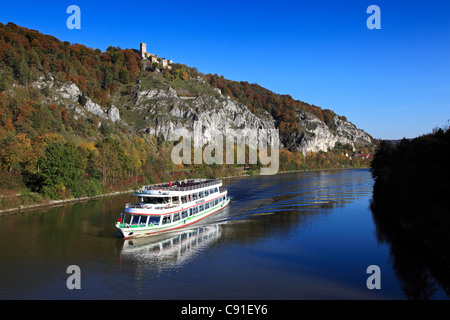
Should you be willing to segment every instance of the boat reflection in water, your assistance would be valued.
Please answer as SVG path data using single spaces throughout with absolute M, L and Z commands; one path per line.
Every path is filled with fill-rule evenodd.
M 220 238 L 222 230 L 220 224 L 211 224 L 184 230 L 168 234 L 163 234 L 151 237 L 137 238 L 123 241 L 123 245 L 120 249 L 120 257 L 122 262 L 138 262 L 150 265 L 162 269 L 179 267 L 187 262 Z

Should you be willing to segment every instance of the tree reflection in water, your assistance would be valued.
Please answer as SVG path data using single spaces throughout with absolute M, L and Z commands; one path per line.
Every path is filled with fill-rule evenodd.
M 392 264 L 395 272 L 406 298 L 414 300 L 422 300 L 435 299 L 438 292 L 441 288 L 449 299 L 450 295 L 450 270 L 449 266 L 443 263 L 434 255 L 420 242 L 402 228 L 372 200 L 371 208 L 373 219 L 376 226 L 376 230 L 377 240 L 381 243 L 385 243 L 390 245 L 390 255 L 392 259 Z

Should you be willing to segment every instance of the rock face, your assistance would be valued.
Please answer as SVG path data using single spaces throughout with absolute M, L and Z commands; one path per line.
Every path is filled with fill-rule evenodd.
M 244 137 L 248 136 L 250 132 L 259 129 L 275 129 L 275 120 L 266 112 L 257 116 L 250 111 L 247 106 L 233 100 L 229 97 L 219 93 L 219 97 L 213 96 L 202 96 L 187 100 L 179 97 L 170 88 L 168 91 L 151 89 L 143 92 L 138 89 L 136 101 L 136 108 L 147 111 L 149 115 L 145 118 L 149 121 L 139 130 L 144 130 L 148 133 L 156 136 L 161 135 L 166 139 L 170 139 L 172 135 L 180 135 L 184 132 L 193 130 L 195 121 L 201 123 L 203 144 L 205 144 L 213 139 L 215 130 L 219 130 L 224 135 L 227 129 L 240 129 Z M 293 145 L 289 148 L 306 154 L 311 151 L 316 152 L 329 150 L 334 148 L 336 143 L 355 145 L 369 145 L 373 142 L 371 136 L 359 129 L 355 125 L 336 116 L 332 119 L 332 124 L 328 126 L 312 114 L 305 112 L 298 114 L 300 127 L 304 128 L 292 137 Z
M 298 115 L 300 119 L 300 125 L 304 128 L 301 132 L 294 136 L 294 149 L 300 151 L 304 154 L 311 151 L 313 152 L 326 151 L 334 148 L 336 143 L 341 143 L 342 145 L 349 144 L 353 146 L 356 144 L 361 145 L 370 145 L 372 142 L 372 138 L 370 135 L 359 129 L 353 124 L 347 121 L 341 119 L 337 116 L 334 117 L 330 126 L 328 126 L 323 122 L 313 115 L 305 112 Z
M 33 87 L 40 89 L 48 88 L 53 90 L 50 100 L 53 102 L 66 104 L 73 109 L 75 113 L 86 118 L 92 115 L 98 116 L 103 120 L 108 119 L 115 123 L 121 121 L 119 110 L 113 105 L 106 111 L 99 105 L 87 97 L 84 105 L 79 104 L 82 93 L 78 86 L 69 82 L 57 85 L 53 77 L 50 75 L 46 77 L 42 75 L 37 82 L 33 83 Z
M 120 121 L 120 113 L 118 109 L 113 105 L 108 109 L 107 114 L 108 118 L 113 122 L 115 123 Z
M 248 136 L 250 132 L 260 129 L 275 129 L 274 121 L 267 113 L 265 117 L 258 117 L 251 113 L 246 106 L 230 99 L 228 96 L 221 96 L 217 98 L 213 96 L 202 96 L 187 100 L 181 98 L 173 95 L 167 95 L 163 98 L 155 101 L 145 106 L 146 101 L 138 97 L 136 107 L 147 110 L 152 119 L 139 129 L 155 136 L 161 135 L 167 140 L 171 140 L 175 137 L 193 131 L 195 125 L 201 125 L 202 139 L 201 143 L 205 144 L 213 140 L 219 131 L 224 137 L 229 129 L 237 130 L 239 129 L 243 136 Z M 161 97 L 161 93 L 156 94 Z
M 204 93 L 193 96 L 179 96 L 174 88 L 163 86 L 149 88 L 144 87 L 140 81 L 134 87 L 126 103 L 119 99 L 106 110 L 86 96 L 84 105 L 80 105 L 82 92 L 74 83 L 58 83 L 50 76 L 41 78 L 32 85 L 39 89 L 48 88 L 52 90 L 51 101 L 56 102 L 63 102 L 75 112 L 76 116 L 88 118 L 94 116 L 101 118 L 102 122 L 108 121 L 138 132 L 144 132 L 156 136 L 161 136 L 168 140 L 193 132 L 195 126 L 201 126 L 201 139 L 198 143 L 205 144 L 209 142 L 220 132 L 225 137 L 228 129 L 239 130 L 242 136 L 248 136 L 259 129 L 275 129 L 275 120 L 265 111 L 253 114 L 246 105 L 240 103 L 221 93 L 218 89 L 212 88 L 203 81 L 195 80 L 209 90 Z M 332 123 L 327 125 L 315 116 L 307 112 L 298 112 L 299 124 L 299 130 L 290 137 L 291 145 L 287 146 L 279 145 L 303 153 L 325 151 L 334 148 L 336 143 L 362 146 L 372 144 L 371 136 L 359 129 L 355 125 L 336 116 L 332 119 Z M 121 119 L 121 112 L 127 112 L 127 121 Z
M 88 98 L 86 104 L 85 102 L 84 108 L 89 112 L 100 117 L 104 118 L 106 117 L 105 113 L 101 107 L 97 104 L 92 101 L 92 100 Z

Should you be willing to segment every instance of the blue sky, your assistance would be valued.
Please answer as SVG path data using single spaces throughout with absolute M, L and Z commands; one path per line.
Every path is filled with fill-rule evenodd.
M 364 1 L 288 1 L 284 0 L 272 1 L 194 1 L 70 1 L 8 1 L 0 6 L 0 23 L 10 22 L 54 36 L 63 41 L 78 43 L 104 51 L 109 45 L 139 49 L 139 42 L 147 42 L 147 51 L 192 67 L 197 67 L 200 72 L 222 75 L 229 79 L 259 84 L 277 93 L 290 95 L 294 98 L 328 109 L 345 116 L 356 125 L 376 138 L 393 139 L 412 137 L 431 132 L 433 128 L 444 125 L 450 117 L 450 1 Z M 381 8 L 381 30 L 370 30 L 366 27 L 367 7 L 374 4 Z M 73 4 L 81 8 L 81 30 L 70 30 L 66 27 L 67 7 Z

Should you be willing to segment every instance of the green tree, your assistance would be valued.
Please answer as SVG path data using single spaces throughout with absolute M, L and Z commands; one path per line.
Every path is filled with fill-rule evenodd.
M 112 84 L 113 80 L 113 75 L 109 69 L 108 68 L 104 68 L 103 73 L 103 77 L 102 88 L 106 90 Z
M 130 82 L 129 73 L 124 67 L 121 71 L 120 69 L 119 76 L 119 81 L 124 84 L 126 84 Z
M 80 105 L 84 106 L 86 104 L 87 100 L 87 98 L 84 92 L 81 92 L 83 93 L 79 96 L 78 101 Z
M 37 188 L 45 195 L 54 199 L 59 198 L 64 195 L 73 195 L 77 197 L 82 196 L 82 188 L 79 183 L 81 178 L 83 175 L 80 169 L 82 163 L 74 144 L 70 143 L 63 143 L 58 141 L 47 144 L 44 154 L 38 161 L 39 170 L 36 174 L 37 178 L 36 181 L 41 184 Z
M 16 136 L 11 130 L 5 138 L 0 146 L 0 164 L 2 164 L 2 167 L 6 169 L 10 172 L 13 170 L 21 170 L 26 160 L 28 152 L 31 148 L 31 146 L 28 139 L 25 138 L 23 134 Z
M 15 77 L 20 83 L 20 84 L 27 85 L 30 80 L 30 75 L 31 77 L 30 71 L 27 64 L 25 60 L 25 55 L 24 53 L 20 55 L 20 57 L 15 65 L 14 69 L 14 73 Z

